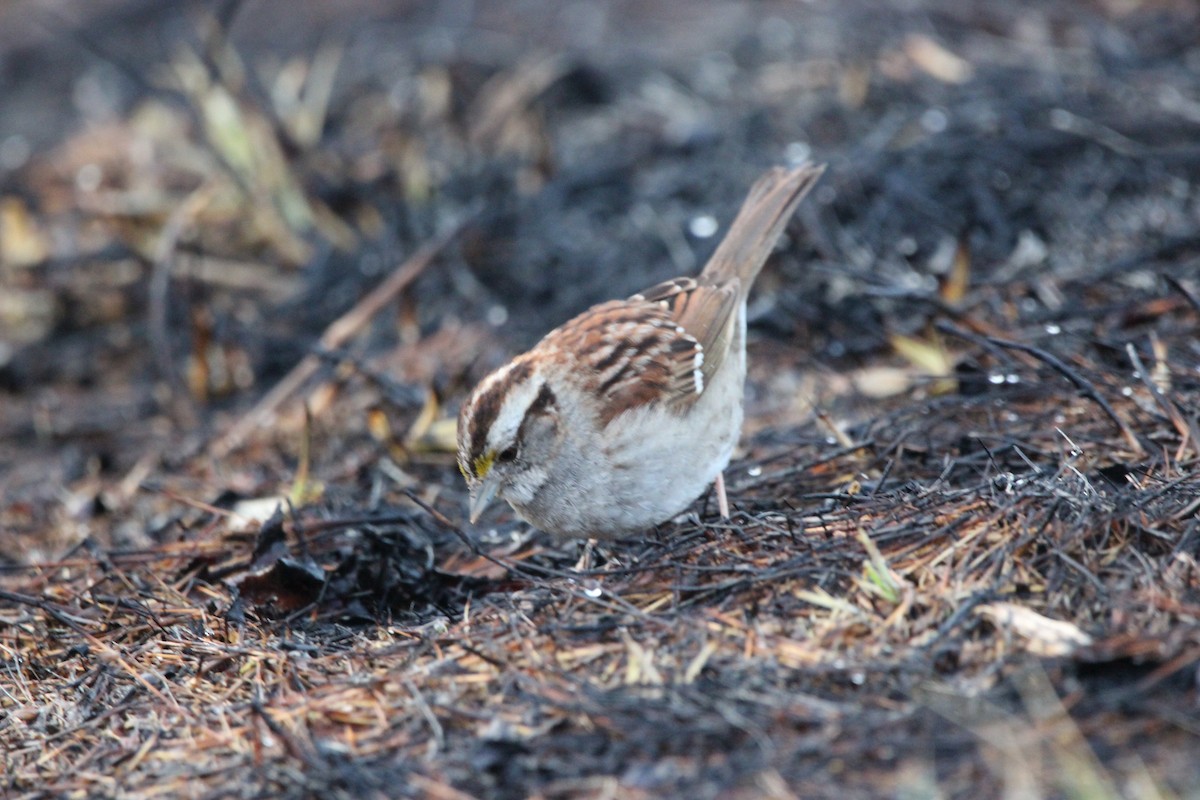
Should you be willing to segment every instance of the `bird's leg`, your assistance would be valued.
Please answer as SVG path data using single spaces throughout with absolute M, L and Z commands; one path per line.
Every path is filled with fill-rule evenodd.
M 722 519 L 730 519 L 729 506 L 724 483 L 723 472 L 719 472 L 715 480 L 714 487 L 716 492 L 719 512 Z

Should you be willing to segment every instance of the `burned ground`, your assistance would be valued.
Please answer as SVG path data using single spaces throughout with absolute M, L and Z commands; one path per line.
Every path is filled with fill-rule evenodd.
M 28 2 L 1 11 L 0 128 L 0 738 L 6 797 L 181 795 L 199 797 L 1192 797 L 1199 783 L 1200 696 L 1200 335 L 1200 17 L 1190 4 L 1165 2 L 611 3 L 292 3 L 288 4 L 80 4 L 76 16 Z M 754 177 L 768 165 L 808 156 L 831 166 L 765 271 L 752 304 L 747 436 L 727 475 L 735 514 L 721 521 L 709 496 L 681 519 L 622 543 L 554 542 L 499 511 L 463 531 L 465 492 L 450 451 L 457 402 L 483 374 L 586 305 L 698 270 Z

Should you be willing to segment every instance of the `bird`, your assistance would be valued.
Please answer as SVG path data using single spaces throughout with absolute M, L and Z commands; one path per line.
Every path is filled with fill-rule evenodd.
M 698 276 L 671 279 L 630 297 L 597 304 L 546 334 L 536 345 L 483 378 L 462 403 L 457 422 L 457 463 L 469 489 L 469 519 L 473 525 L 496 498 L 506 501 L 518 516 L 540 530 L 559 538 L 618 539 L 644 532 L 682 513 L 714 483 L 722 517 L 729 517 L 723 475 L 740 436 L 744 410 L 747 295 L 794 212 L 824 172 L 824 164 L 807 163 L 769 168 L 752 186 L 727 233 Z

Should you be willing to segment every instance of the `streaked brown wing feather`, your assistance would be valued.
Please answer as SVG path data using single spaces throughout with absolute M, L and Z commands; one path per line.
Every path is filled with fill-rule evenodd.
M 589 372 L 583 376 L 589 388 L 605 398 L 602 422 L 606 423 L 626 411 L 654 402 L 682 409 L 699 398 L 728 349 L 730 324 L 737 296 L 736 288 L 697 286 L 693 279 L 677 279 L 625 300 L 600 304 L 548 334 L 543 341 L 545 347 L 574 354 L 579 367 Z M 596 354 L 590 361 L 577 358 L 581 353 Z
M 755 183 L 732 225 L 699 279 L 677 277 L 624 300 L 598 305 L 548 334 L 539 346 L 572 355 L 570 363 L 585 371 L 585 386 L 605 399 L 600 405 L 603 424 L 631 409 L 656 402 L 682 409 L 697 401 L 722 365 L 732 344 L 737 309 L 796 207 L 819 177 L 824 167 L 807 165 L 770 170 Z
M 679 278 L 659 284 L 629 299 L 643 299 L 650 302 L 666 303 L 672 319 L 698 342 L 704 355 L 701 370 L 703 385 L 707 386 L 723 362 L 729 350 L 740 292 L 738 280 L 734 278 L 718 285 L 701 285 L 694 278 Z

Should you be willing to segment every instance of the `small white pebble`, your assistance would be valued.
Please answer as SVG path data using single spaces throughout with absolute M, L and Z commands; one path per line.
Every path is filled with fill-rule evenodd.
M 932 108 L 927 110 L 921 115 L 920 122 L 922 128 L 927 132 L 933 134 L 944 132 L 948 126 L 949 120 L 945 111 L 939 108 Z
M 712 215 L 704 214 L 695 217 L 690 220 L 688 228 L 692 236 L 701 239 L 711 238 L 717 231 L 719 227 L 717 220 Z
M 791 165 L 798 165 L 808 161 L 812 154 L 812 150 L 809 144 L 805 142 L 792 142 L 787 145 L 785 149 L 785 159 Z
M 507 320 L 509 315 L 506 307 L 498 304 L 492 306 L 487 310 L 486 315 L 487 322 L 494 327 L 498 327 L 504 324 Z

